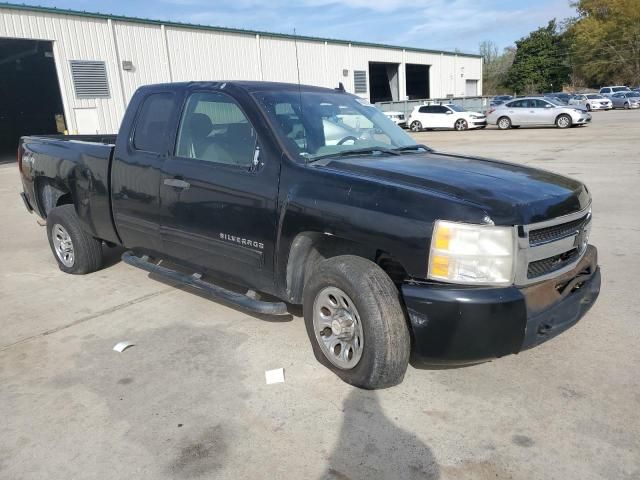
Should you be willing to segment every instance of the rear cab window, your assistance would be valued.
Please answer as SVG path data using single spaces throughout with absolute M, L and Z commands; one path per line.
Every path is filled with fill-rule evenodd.
M 132 143 L 134 149 L 141 151 L 159 154 L 165 153 L 167 149 L 166 144 L 170 131 L 171 116 L 175 105 L 175 95 L 171 92 L 150 93 L 144 100 L 139 109 L 138 117 L 136 121 Z

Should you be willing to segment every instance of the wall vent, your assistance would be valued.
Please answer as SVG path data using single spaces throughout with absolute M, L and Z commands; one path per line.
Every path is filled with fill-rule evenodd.
M 367 71 L 362 71 L 354 70 L 353 75 L 354 73 L 354 83 L 355 93 L 367 93 Z
M 77 98 L 109 98 L 110 94 L 105 62 L 99 61 L 90 61 L 70 60 L 72 77 L 75 93 Z

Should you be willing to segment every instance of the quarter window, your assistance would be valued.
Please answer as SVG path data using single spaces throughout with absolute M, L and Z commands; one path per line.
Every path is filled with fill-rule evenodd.
M 176 147 L 176 155 L 180 157 L 189 158 L 225 164 L 247 167 L 252 166 L 256 144 L 256 132 L 236 102 L 228 95 L 218 92 L 198 92 L 191 95 L 188 100 L 181 120 Z
M 171 113 L 175 104 L 174 98 L 174 94 L 169 92 L 151 94 L 143 101 L 136 124 L 133 141 L 134 148 L 138 150 L 160 154 L 166 151 L 166 140 L 168 136 Z

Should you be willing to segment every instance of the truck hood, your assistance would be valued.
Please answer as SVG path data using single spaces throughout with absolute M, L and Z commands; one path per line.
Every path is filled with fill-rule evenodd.
M 426 194 L 444 195 L 478 206 L 498 225 L 518 225 L 540 222 L 582 210 L 590 204 L 590 195 L 582 182 L 547 171 L 499 161 L 475 157 L 429 152 L 386 157 L 377 156 L 365 157 L 347 157 L 333 159 L 320 168 L 326 168 L 402 186 L 424 190 Z

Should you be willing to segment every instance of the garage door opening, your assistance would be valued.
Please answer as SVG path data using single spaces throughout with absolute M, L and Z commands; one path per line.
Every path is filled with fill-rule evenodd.
M 0 162 L 15 161 L 15 154 L 20 136 L 32 134 L 57 134 L 56 114 L 62 120 L 63 106 L 52 51 L 52 42 L 29 40 L 0 38 Z
M 428 65 L 412 64 L 406 64 L 406 89 L 408 100 L 421 99 L 426 99 L 430 98 L 429 85 L 429 72 L 430 66 Z
M 399 97 L 398 70 L 399 64 L 393 63 L 387 63 L 369 62 L 369 80 L 370 102 L 373 103 L 385 101 L 398 101 Z

